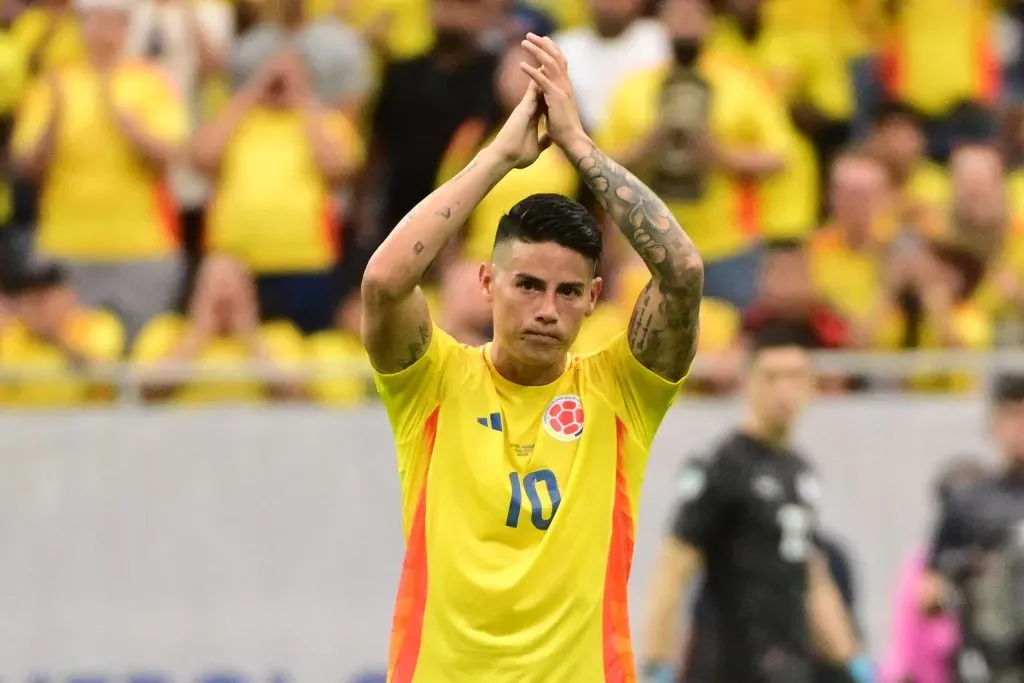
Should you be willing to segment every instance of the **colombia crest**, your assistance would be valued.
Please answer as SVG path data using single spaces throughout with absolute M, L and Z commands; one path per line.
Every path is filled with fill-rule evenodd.
M 584 424 L 584 411 L 580 397 L 572 394 L 557 396 L 546 407 L 543 418 L 543 425 L 548 434 L 557 440 L 563 442 L 570 442 L 579 439 L 583 432 Z

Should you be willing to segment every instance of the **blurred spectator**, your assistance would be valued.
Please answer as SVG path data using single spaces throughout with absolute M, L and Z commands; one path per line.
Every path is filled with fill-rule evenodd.
M 611 96 L 621 80 L 629 74 L 667 62 L 671 56 L 664 27 L 655 19 L 642 17 L 643 0 L 588 0 L 591 14 L 591 25 L 572 29 L 558 34 L 554 38 L 567 58 L 583 124 L 589 130 L 600 130 L 603 125 Z
M 17 407 L 71 405 L 106 396 L 109 392 L 75 376 L 76 372 L 93 366 L 117 361 L 124 350 L 124 332 L 118 320 L 109 312 L 84 306 L 69 283 L 63 270 L 54 263 L 30 262 L 6 276 L 6 288 L 15 317 L 0 329 L 0 366 L 18 371 L 40 372 L 46 375 L 0 382 L 0 404 Z
M 979 305 L 975 295 L 984 274 L 984 262 L 969 248 L 952 241 L 931 241 L 925 247 L 921 267 L 908 271 L 904 283 L 890 291 L 899 292 L 891 309 L 898 312 L 892 319 L 892 326 L 884 336 L 894 347 L 931 350 L 984 350 L 992 346 L 993 332 L 991 321 Z M 914 375 L 912 384 L 917 389 L 929 391 L 945 391 L 969 388 L 967 377 L 923 372 Z
M 887 226 L 883 237 L 887 240 L 894 238 L 901 230 L 918 230 L 922 218 L 928 211 L 944 208 L 949 200 L 950 191 L 948 178 L 942 169 L 925 156 L 925 139 L 918 122 L 918 118 L 907 106 L 891 100 L 882 104 L 878 113 L 873 136 L 869 143 L 871 151 L 887 169 L 895 195 L 895 221 Z
M 949 224 L 938 228 L 936 232 L 947 233 L 972 250 L 985 261 L 991 260 L 1002 246 L 1010 225 L 1010 213 L 1002 158 L 996 148 L 986 145 L 965 145 L 955 150 L 950 162 L 950 170 L 952 185 L 952 202 L 947 219 Z
M 892 635 L 879 677 L 880 683 L 949 683 L 951 679 L 951 668 L 960 640 L 960 628 L 956 618 L 948 613 L 927 614 L 919 607 L 922 583 L 927 567 L 927 548 L 921 547 L 912 551 L 904 564 L 893 603 Z M 946 466 L 935 487 L 934 502 L 944 507 L 956 493 L 980 481 L 986 472 L 979 460 L 969 457 L 956 459 Z
M 15 160 L 22 173 L 41 184 L 37 247 L 46 256 L 67 262 L 70 281 L 87 306 L 109 306 L 122 318 L 129 340 L 149 318 L 173 305 L 180 285 L 183 265 L 178 250 L 177 217 L 165 186 L 166 168 L 178 152 L 187 127 L 185 111 L 165 73 L 157 66 L 122 60 L 129 22 L 129 0 L 81 0 L 78 6 L 89 61 L 53 71 L 29 92 L 17 119 L 13 144 Z
M 889 186 L 885 170 L 873 157 L 857 152 L 849 152 L 839 157 L 833 167 L 830 194 L 831 215 L 829 221 L 812 237 L 807 248 L 812 281 L 816 292 L 851 324 L 851 341 L 859 346 L 871 346 L 876 343 L 881 317 L 887 313 L 885 295 L 887 250 L 877 227 L 887 219 L 889 208 Z
M 189 119 L 189 131 L 195 131 L 203 119 L 208 101 L 206 87 L 223 73 L 229 45 L 234 33 L 234 13 L 230 5 L 218 0 L 136 0 L 133 6 L 128 50 L 130 54 L 156 62 L 168 73 L 185 102 Z M 180 213 L 182 237 L 188 253 L 192 256 L 197 253 L 208 187 L 204 179 L 182 162 L 172 169 L 171 185 Z
M 296 365 L 304 359 L 304 342 L 299 332 L 287 322 L 276 322 L 260 325 L 255 290 L 248 274 L 240 263 L 226 256 L 213 256 L 206 259 L 199 272 L 187 317 L 168 313 L 151 321 L 142 332 L 132 354 L 133 361 L 141 371 L 171 369 L 184 363 L 196 363 L 200 371 L 214 375 L 218 372 L 236 370 L 251 362 L 260 362 L 268 367 Z M 144 395 L 151 399 L 172 399 L 178 402 L 235 402 L 259 400 L 263 398 L 294 398 L 299 392 L 293 384 L 285 381 L 223 380 L 182 381 L 160 378 L 146 382 Z
M 540 36 L 548 36 L 556 31 L 556 23 L 544 12 L 525 0 L 482 0 L 486 2 L 494 2 L 496 7 L 495 16 L 495 25 L 486 30 L 482 37 L 482 44 L 488 49 L 503 54 L 507 46 L 523 39 L 530 32 Z
M 718 19 L 709 42 L 709 49 L 727 54 L 766 78 L 784 100 L 796 129 L 785 171 L 765 185 L 765 205 L 761 227 L 767 240 L 804 238 L 817 224 L 820 202 L 820 166 L 827 169 L 847 139 L 853 108 L 852 88 L 842 44 L 823 40 L 824 36 L 797 34 L 785 26 L 770 23 L 762 11 L 764 0 L 728 0 L 728 14 Z
M 366 42 L 357 31 L 333 18 L 307 19 L 303 0 L 266 0 L 262 6 L 262 21 L 242 35 L 233 46 L 230 57 L 231 87 L 235 92 L 252 79 L 258 69 L 284 48 L 293 47 L 297 50 L 307 71 L 312 93 L 326 106 L 339 108 L 354 116 L 358 114 L 373 82 L 371 57 Z
M 9 183 L 11 172 L 8 161 L 8 147 L 14 120 L 14 112 L 22 95 L 26 79 L 26 64 L 22 52 L 7 33 L 0 31 L 0 229 L 8 227 L 13 215 L 13 199 Z
M 295 51 L 283 47 L 232 99 L 222 113 L 198 132 L 192 143 L 192 160 L 214 181 L 215 197 L 208 211 L 205 240 L 209 251 L 229 254 L 240 260 L 257 278 L 260 307 L 265 317 L 291 320 L 308 334 L 330 327 L 335 303 L 334 268 L 339 257 L 341 212 L 331 192 L 346 185 L 363 162 L 364 148 L 354 124 L 343 112 L 321 106 L 312 84 L 305 63 Z
M 1000 77 L 992 27 L 994 17 L 992 3 L 955 0 L 905 0 L 894 4 L 891 36 L 881 57 L 880 74 L 887 97 L 903 101 L 922 115 L 931 156 L 943 163 L 954 144 L 990 137 L 992 125 L 990 107 L 999 93 Z
M 356 370 L 366 371 L 370 368 L 368 358 L 361 342 L 360 335 L 361 299 L 355 295 L 352 301 L 338 307 L 334 329 L 312 335 L 307 341 L 307 355 L 311 364 L 327 368 L 327 373 L 317 372 L 315 380 L 310 383 L 310 391 L 314 399 L 321 403 L 336 406 L 348 406 L 361 403 L 377 393 L 373 381 L 365 372 L 346 375 L 335 374 L 338 365 L 345 364 Z
M 78 64 L 85 61 L 86 53 L 72 4 L 72 0 L 35 0 L 24 9 L 13 22 L 10 31 L 11 36 L 26 57 L 30 75 L 35 77 L 51 68 Z
M 844 347 L 849 342 L 849 332 L 846 321 L 814 290 L 806 251 L 797 243 L 779 243 L 773 247 L 772 257 L 764 260 L 759 282 L 760 286 L 760 298 L 743 314 L 743 331 L 746 336 L 754 335 L 758 329 L 767 326 L 789 326 L 794 332 L 793 337 L 802 341 L 806 349 L 832 349 Z
M 435 39 L 432 49 L 424 56 L 391 64 L 386 71 L 373 115 L 373 133 L 367 178 L 370 185 L 361 219 L 366 240 L 375 241 L 383 238 L 419 201 L 433 190 L 442 159 L 451 145 L 470 150 L 477 148 L 487 134 L 488 127 L 499 117 L 493 83 L 499 57 L 480 47 L 478 36 L 495 22 L 495 9 L 492 2 L 465 2 L 461 0 L 430 0 L 431 16 Z M 476 126 L 464 126 L 469 121 L 478 121 Z
M 491 305 L 484 298 L 479 285 L 480 264 L 490 261 L 498 224 L 505 213 L 521 200 L 533 194 L 553 192 L 568 196 L 576 196 L 579 186 L 577 171 L 556 145 L 543 152 L 536 162 L 527 168 L 512 171 L 501 180 L 479 204 L 467 223 L 458 254 L 443 276 L 443 327 L 462 343 L 479 344 L 490 339 Z M 529 54 L 517 44 L 506 51 L 496 75 L 495 90 L 503 113 L 478 147 L 486 146 L 501 127 L 505 117 L 518 105 L 527 91 L 531 79 L 518 67 L 521 62 L 534 62 Z M 441 171 L 437 184 L 445 182 L 468 164 L 478 149 L 453 145 L 441 165 Z M 475 127 L 477 122 L 469 122 L 464 126 Z
M 756 182 L 783 170 L 793 135 L 781 104 L 773 99 L 771 90 L 743 67 L 726 58 L 704 52 L 704 43 L 712 28 L 711 10 L 705 0 L 664 0 L 662 14 L 675 56 L 670 64 L 627 76 L 613 94 L 606 124 L 597 137 L 603 148 L 653 186 L 692 237 L 705 260 L 705 294 L 742 308 L 754 300 L 758 259 Z

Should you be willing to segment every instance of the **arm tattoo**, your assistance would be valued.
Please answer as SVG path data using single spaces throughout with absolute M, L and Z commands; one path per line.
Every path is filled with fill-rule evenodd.
M 416 332 L 417 336 L 416 339 L 408 344 L 408 355 L 399 361 L 399 365 L 402 370 L 412 366 L 416 362 L 425 355 L 430 343 L 432 335 L 432 330 L 430 325 L 424 323 L 419 325 Z
M 572 159 L 583 180 L 651 271 L 653 278 L 636 303 L 629 326 L 629 342 L 636 358 L 648 368 L 667 379 L 676 381 L 685 375 L 695 355 L 700 302 L 703 288 L 703 269 L 700 257 L 692 241 L 659 198 L 630 172 L 592 145 L 586 155 Z

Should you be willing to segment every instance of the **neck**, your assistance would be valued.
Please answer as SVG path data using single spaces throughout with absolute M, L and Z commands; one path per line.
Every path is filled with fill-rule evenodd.
M 452 69 L 458 67 L 472 57 L 476 52 L 476 47 L 474 43 L 470 42 L 464 42 L 466 43 L 436 44 L 433 51 L 433 59 L 444 69 Z
M 789 442 L 790 425 L 786 423 L 772 424 L 766 421 L 754 413 L 748 415 L 741 429 L 746 434 L 760 441 L 774 445 L 783 446 Z
M 847 247 L 856 250 L 860 250 L 865 248 L 869 245 L 871 232 L 870 226 L 856 225 L 836 219 L 836 223 L 839 227 L 845 243 Z
M 119 55 L 113 52 L 101 51 L 94 51 L 91 55 L 90 62 L 97 71 L 106 71 L 114 67 L 119 60 Z
M 503 348 L 499 341 L 495 340 L 490 347 L 490 358 L 493 365 L 500 375 L 509 381 L 522 386 L 540 386 L 548 384 L 558 379 L 565 370 L 567 358 L 564 354 L 558 362 L 551 365 L 528 366 L 516 359 Z

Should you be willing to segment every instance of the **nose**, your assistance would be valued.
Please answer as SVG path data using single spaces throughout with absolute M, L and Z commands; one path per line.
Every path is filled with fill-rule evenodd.
M 552 292 L 547 294 L 543 297 L 535 314 L 536 321 L 545 325 L 553 325 L 557 323 L 558 319 L 556 304 L 556 294 Z

